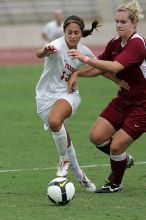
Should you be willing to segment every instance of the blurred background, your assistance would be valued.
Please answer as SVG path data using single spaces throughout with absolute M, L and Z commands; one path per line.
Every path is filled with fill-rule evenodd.
M 81 17 L 85 20 L 86 28 L 90 27 L 91 23 L 95 18 L 99 19 L 102 25 L 97 33 L 95 30 L 91 37 L 83 39 L 83 43 L 94 48 L 95 45 L 100 47 L 105 45 L 116 33 L 115 29 L 114 18 L 115 12 L 118 6 L 125 1 L 123 0 L 65 0 L 4 0 L 0 0 L 0 39 L 1 59 L 0 63 L 2 63 L 3 55 L 5 60 L 9 56 L 12 49 L 18 49 L 22 48 L 25 49 L 25 53 L 29 48 L 39 48 L 43 43 L 41 37 L 41 33 L 43 28 L 46 23 L 52 20 L 53 16 L 53 11 L 57 9 L 61 9 L 64 11 L 65 17 L 75 14 Z M 139 0 L 141 6 L 145 15 L 145 19 L 139 23 L 138 28 L 139 33 L 146 37 L 146 30 L 145 26 L 146 16 L 146 0 Z

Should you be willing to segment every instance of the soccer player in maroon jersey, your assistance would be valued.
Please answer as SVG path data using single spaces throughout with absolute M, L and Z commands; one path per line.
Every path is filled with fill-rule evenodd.
M 108 182 L 100 188 L 95 191 L 97 193 L 108 193 L 121 191 L 123 188 L 122 181 L 125 170 L 127 166 L 127 162 L 129 158 L 127 158 L 126 149 L 138 138 L 146 131 L 146 43 L 145 39 L 136 32 L 136 27 L 139 20 L 144 17 L 138 1 L 134 0 L 132 1 L 121 5 L 117 10 L 115 19 L 118 36 L 112 39 L 107 45 L 104 52 L 99 57 L 99 59 L 95 59 L 85 56 L 75 49 L 69 51 L 69 55 L 72 56 L 89 65 L 88 69 L 83 69 L 76 72 L 72 75 L 68 83 L 69 91 L 72 92 L 76 83 L 77 76 L 83 77 L 88 77 L 106 73 L 107 72 L 117 76 L 118 78 L 126 81 L 129 85 L 129 90 L 122 88 L 118 92 L 117 97 L 110 102 L 97 119 L 92 128 L 90 134 L 90 140 L 102 151 L 110 155 L 111 173 L 108 178 Z

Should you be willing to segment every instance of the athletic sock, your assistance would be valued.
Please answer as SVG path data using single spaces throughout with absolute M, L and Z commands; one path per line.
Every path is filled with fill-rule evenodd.
M 62 125 L 62 126 L 59 132 L 52 132 L 54 141 L 58 152 L 60 157 L 60 160 L 66 161 L 70 160 L 69 159 L 67 148 L 67 135 L 66 130 L 63 124 Z
M 81 169 L 77 160 L 76 153 L 74 148 L 72 142 L 71 142 L 70 146 L 67 148 L 70 162 L 71 166 L 71 168 L 74 174 L 78 180 L 82 180 L 83 178 L 83 173 Z
M 98 149 L 108 155 L 110 155 L 110 147 L 112 140 L 112 138 L 110 138 L 110 139 L 101 144 L 95 147 Z
M 112 174 L 112 179 L 110 181 L 113 183 L 118 185 L 121 184 L 122 180 L 127 164 L 127 155 L 128 154 L 124 153 L 120 155 L 112 155 L 111 154 L 110 159 Z

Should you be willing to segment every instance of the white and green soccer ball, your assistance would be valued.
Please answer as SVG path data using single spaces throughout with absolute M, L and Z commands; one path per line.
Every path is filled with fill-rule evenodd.
M 71 182 L 66 178 L 62 177 L 58 177 L 50 181 L 48 185 L 47 191 L 47 195 L 51 202 L 52 202 L 58 205 L 63 205 L 67 204 L 74 198 L 75 192 L 75 188 L 73 183 Z

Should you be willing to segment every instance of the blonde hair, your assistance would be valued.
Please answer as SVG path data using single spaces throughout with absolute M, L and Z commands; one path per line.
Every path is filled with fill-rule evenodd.
M 140 6 L 138 0 L 133 0 L 133 1 L 125 3 L 121 5 L 120 6 L 117 11 L 125 11 L 129 12 L 129 19 L 133 22 L 138 22 L 139 20 L 144 18 L 144 15 Z

